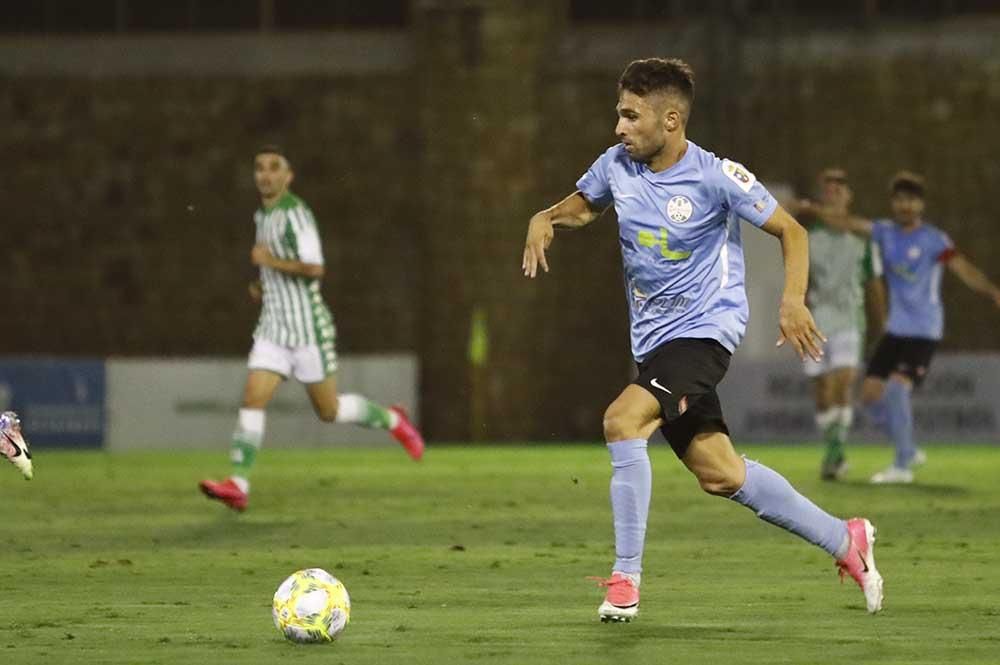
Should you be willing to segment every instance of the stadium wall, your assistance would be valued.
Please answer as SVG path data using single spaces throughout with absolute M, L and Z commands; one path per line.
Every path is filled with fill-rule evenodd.
M 78 358 L 0 357 L 0 411 L 11 409 L 19 413 L 27 441 L 37 447 L 105 448 L 112 450 L 159 449 L 169 450 L 226 448 L 235 425 L 246 374 L 245 358 Z M 267 411 L 267 447 L 367 446 L 396 446 L 386 431 L 323 423 L 316 418 L 304 388 L 295 382 L 281 386 Z M 414 354 L 350 355 L 339 359 L 338 382 L 341 392 L 357 392 L 385 404 L 401 404 L 419 422 L 417 391 L 420 370 Z
M 107 364 L 107 434 L 105 444 L 111 450 L 148 449 L 199 449 L 225 447 L 231 436 L 246 374 L 246 359 L 199 358 L 145 359 L 110 359 Z M 267 409 L 267 447 L 372 446 L 397 445 L 386 431 L 324 423 L 315 416 L 306 391 L 299 383 L 290 382 L 282 385 Z M 349 356 L 338 359 L 338 387 L 344 393 L 358 392 L 383 404 L 402 404 L 419 423 L 417 394 L 418 362 L 412 354 L 380 355 L 370 356 Z
M 35 447 L 105 448 L 112 450 L 167 449 L 171 450 L 223 448 L 232 431 L 246 369 L 242 358 L 114 359 L 4 358 L 0 360 L 0 410 L 14 409 L 21 415 L 26 436 Z M 920 441 L 1000 443 L 1000 404 L 993 397 L 1000 392 L 1000 356 L 948 353 L 936 358 L 934 371 L 914 398 L 916 434 Z M 736 357 L 729 378 L 720 387 L 728 422 L 740 441 L 794 443 L 810 442 L 816 438 L 810 388 L 798 364 L 787 359 L 763 361 Z M 268 410 L 267 447 L 395 446 L 384 431 L 325 424 L 316 419 L 304 389 L 297 385 L 283 386 Z M 405 405 L 418 423 L 417 402 L 418 366 L 414 355 L 343 357 L 338 378 L 343 392 L 359 392 L 383 403 Z M 885 440 L 859 413 L 851 441 L 872 442 Z
M 1000 444 L 1000 406 L 995 397 L 1000 391 L 1000 354 L 943 353 L 934 358 L 933 367 L 924 384 L 915 391 L 913 399 L 914 431 L 916 439 L 923 442 L 972 442 Z M 728 423 L 738 441 L 796 443 L 817 440 L 811 384 L 803 374 L 799 363 L 787 358 L 775 361 L 759 361 L 737 356 L 733 361 L 728 378 L 720 385 L 719 391 Z M 855 416 L 855 425 L 851 435 L 851 442 L 885 442 L 885 434 L 868 423 L 859 408 Z
M 1000 50 L 994 22 L 893 24 L 864 29 L 813 29 L 818 39 L 803 40 L 804 25 L 772 20 L 587 28 L 568 25 L 560 3 L 419 3 L 412 29 L 406 32 L 50 39 L 42 46 L 0 37 L 0 79 L 8 92 L 0 101 L 0 146 L 15 159 L 0 188 L 7 200 L 24 202 L 4 224 L 5 303 L 26 325 L 2 327 L 0 345 L 6 352 L 142 356 L 240 355 L 246 353 L 256 311 L 245 298 L 254 196 L 248 154 L 263 140 L 285 143 L 298 172 L 295 188 L 312 205 L 322 226 L 329 274 L 323 289 L 337 318 L 339 347 L 349 353 L 408 352 L 420 357 L 423 423 L 433 439 L 592 439 L 599 435 L 603 408 L 630 378 L 626 318 L 614 224 L 609 219 L 556 239 L 550 275 L 529 284 L 517 272 L 525 222 L 532 212 L 566 194 L 596 155 L 612 142 L 614 83 L 625 60 L 657 52 L 691 59 L 699 74 L 699 97 L 689 133 L 698 143 L 747 163 L 765 183 L 788 183 L 804 195 L 817 169 L 836 162 L 853 174 L 858 210 L 875 215 L 885 213 L 885 181 L 900 166 L 921 170 L 931 178 L 930 213 L 978 263 L 989 268 L 1000 247 L 988 196 L 1000 178 L 992 150 L 1000 91 Z M 946 280 L 949 350 L 1000 351 L 1000 314 L 951 280 Z M 753 322 L 742 352 L 767 359 L 774 332 L 772 299 L 779 254 L 773 241 L 754 238 L 750 256 Z

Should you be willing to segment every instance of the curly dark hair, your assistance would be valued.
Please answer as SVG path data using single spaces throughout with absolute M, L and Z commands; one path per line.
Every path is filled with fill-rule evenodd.
M 695 93 L 695 79 L 693 70 L 689 64 L 679 59 L 649 58 L 633 61 L 626 67 L 619 80 L 618 86 L 619 92 L 628 91 L 641 97 L 657 91 L 676 93 L 686 101 L 689 107 L 693 104 Z
M 896 173 L 891 180 L 889 189 L 892 196 L 898 193 L 904 193 L 914 195 L 924 199 L 926 191 L 926 183 L 924 178 L 920 175 L 911 171 L 904 170 Z

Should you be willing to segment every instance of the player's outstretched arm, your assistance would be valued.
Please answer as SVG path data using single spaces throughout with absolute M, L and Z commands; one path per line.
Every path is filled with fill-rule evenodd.
M 780 333 L 776 346 L 782 346 L 787 340 L 803 360 L 807 355 L 818 362 L 822 356 L 822 342 L 826 341 L 805 304 L 809 265 L 808 234 L 804 228 L 779 205 L 761 228 L 781 241 L 785 274 L 785 281 L 779 314 Z
M 857 234 L 863 237 L 872 237 L 873 221 L 864 217 L 852 214 L 845 209 L 840 209 L 828 206 L 824 206 L 809 200 L 800 200 L 795 203 L 794 209 L 796 214 L 803 213 L 811 214 L 818 218 L 821 222 L 832 228 Z
M 970 261 L 960 254 L 955 254 L 948 262 L 949 269 L 960 278 L 962 282 L 971 289 L 992 299 L 996 306 L 1000 307 L 1000 289 L 978 268 Z
M 319 278 L 323 277 L 325 270 L 323 265 L 290 260 L 279 259 L 270 252 L 265 245 L 259 244 L 254 246 L 251 253 L 251 263 L 257 266 L 268 267 L 292 275 L 310 278 Z
M 569 228 L 578 228 L 584 226 L 600 216 L 601 211 L 595 210 L 587 199 L 578 190 L 553 206 L 534 215 L 529 222 L 521 269 L 526 277 L 535 278 L 539 265 L 545 272 L 549 271 L 545 253 L 552 241 L 554 234 L 554 225 Z

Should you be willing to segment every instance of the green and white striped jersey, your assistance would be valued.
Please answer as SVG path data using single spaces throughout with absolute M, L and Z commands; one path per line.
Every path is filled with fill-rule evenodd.
M 292 275 L 267 267 L 260 267 L 260 276 L 263 289 L 263 303 L 254 338 L 267 340 L 282 346 L 293 348 L 309 345 L 318 345 L 323 356 L 334 356 L 335 329 L 332 315 L 322 297 L 319 279 Z M 273 207 L 259 209 L 255 212 L 256 242 L 265 245 L 274 256 L 280 259 L 323 265 L 323 254 L 317 226 L 311 211 L 300 198 L 288 191 Z
M 822 224 L 815 224 L 809 228 L 810 271 L 807 301 L 819 329 L 828 336 L 845 331 L 857 330 L 864 338 L 865 326 L 865 285 L 868 280 L 883 275 L 880 256 L 871 241 L 851 233 L 832 229 Z

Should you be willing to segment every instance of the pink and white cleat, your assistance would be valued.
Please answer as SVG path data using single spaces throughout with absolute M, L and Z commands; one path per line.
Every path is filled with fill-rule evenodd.
M 851 518 L 847 523 L 850 539 L 848 550 L 844 558 L 836 562 L 842 582 L 846 573 L 858 583 L 864 593 L 868 612 L 874 614 L 882 609 L 883 595 L 883 579 L 876 567 L 873 549 L 875 540 L 876 530 L 869 520 L 862 518 Z
M 395 413 L 398 418 L 397 424 L 389 431 L 392 435 L 404 448 L 414 461 L 420 461 L 424 452 L 425 444 L 421 434 L 409 419 L 406 411 L 400 406 L 396 405 L 389 408 L 389 410 Z
M 607 588 L 605 599 L 598 609 L 599 618 L 603 622 L 629 622 L 636 617 L 639 611 L 639 588 L 628 575 L 618 572 L 613 572 L 611 577 L 607 579 L 597 578 L 590 578 L 598 581 L 598 585 Z
M 28 481 L 33 478 L 32 458 L 27 444 L 22 435 L 18 416 L 12 411 L 7 411 L 0 414 L 0 454 L 17 467 Z

